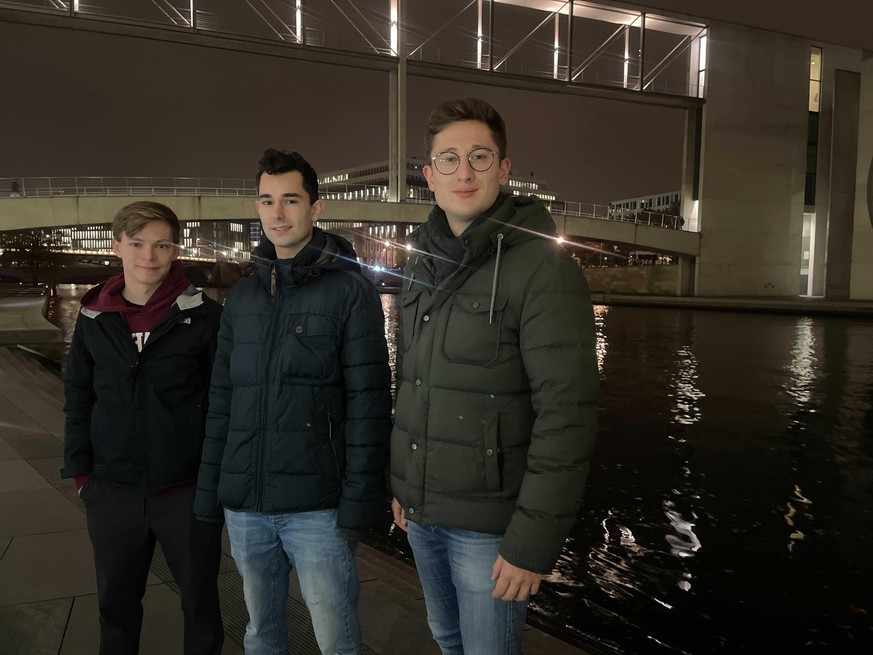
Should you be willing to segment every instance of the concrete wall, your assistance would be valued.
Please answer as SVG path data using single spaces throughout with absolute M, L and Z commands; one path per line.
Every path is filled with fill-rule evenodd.
M 855 207 L 850 298 L 857 300 L 873 300 L 873 223 L 871 218 L 873 195 L 869 186 L 873 177 L 873 113 L 873 57 L 869 57 L 862 63 L 859 120 L 859 127 Z
M 618 267 L 600 268 L 584 268 L 585 275 L 591 290 L 597 292 L 603 292 L 676 296 L 680 280 L 680 265 L 658 265 L 652 266 Z
M 700 225 L 703 235 L 696 279 L 697 295 L 797 296 L 799 290 L 804 183 L 808 116 L 809 42 L 803 39 L 717 24 L 710 27 L 707 103 L 704 109 L 700 213 Z

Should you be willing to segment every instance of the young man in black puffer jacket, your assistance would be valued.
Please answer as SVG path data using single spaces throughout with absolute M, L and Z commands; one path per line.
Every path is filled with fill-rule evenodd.
M 323 210 L 315 170 L 298 154 L 269 149 L 259 163 L 257 208 L 265 237 L 253 254 L 254 272 L 230 290 L 223 314 L 210 394 L 209 412 L 195 512 L 206 521 L 226 519 L 233 555 L 242 576 L 250 619 L 245 638 L 246 653 L 255 655 L 287 653 L 285 613 L 289 571 L 294 565 L 322 653 L 361 653 L 362 645 L 356 610 L 358 589 L 353 550 L 361 533 L 372 526 L 385 509 L 384 471 L 387 464 L 391 405 L 389 368 L 381 303 L 373 285 L 362 276 L 351 243 L 313 227 Z
M 122 260 L 123 272 L 85 293 L 67 360 L 65 379 L 65 450 L 62 477 L 74 477 L 86 510 L 88 530 L 94 550 L 101 627 L 100 650 L 101 655 L 130 655 L 138 652 L 143 611 L 142 601 L 155 544 L 158 540 L 181 592 L 184 621 L 184 651 L 186 655 L 219 655 L 224 640 L 217 585 L 221 540 L 221 527 L 196 520 L 192 510 L 204 429 L 208 390 L 221 307 L 191 286 L 177 257 L 181 231 L 178 218 L 170 208 L 154 202 L 137 202 L 120 209 L 113 222 L 113 251 Z

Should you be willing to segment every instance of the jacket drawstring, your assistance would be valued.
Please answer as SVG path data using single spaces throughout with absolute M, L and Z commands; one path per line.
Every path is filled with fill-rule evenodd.
M 497 238 L 497 250 L 494 270 L 492 288 L 491 299 L 489 313 L 489 325 L 493 324 L 494 307 L 496 294 L 498 274 L 501 254 L 502 241 L 504 237 L 503 233 L 498 233 Z
M 414 280 L 415 276 L 415 274 L 413 270 L 410 274 L 409 280 L 406 289 L 407 291 L 410 290 Z M 420 258 L 420 256 L 416 256 L 416 258 L 414 262 L 413 263 L 413 268 L 417 265 Z

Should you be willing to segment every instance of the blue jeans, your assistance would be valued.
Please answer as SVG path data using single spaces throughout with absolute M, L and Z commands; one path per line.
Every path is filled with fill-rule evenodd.
M 434 638 L 444 655 L 518 655 L 521 651 L 521 640 L 528 602 L 494 600 L 491 595 L 495 585 L 491 578 L 493 565 L 497 558 L 502 536 L 434 526 L 421 526 L 409 520 L 408 536 L 425 596 L 429 624 Z
M 285 607 L 291 568 L 296 567 L 303 597 L 311 616 L 316 639 L 322 654 L 360 654 L 362 650 L 360 629 L 357 617 L 358 583 L 354 557 L 354 547 L 342 537 L 336 524 L 337 510 L 330 510 L 280 514 L 264 514 L 252 512 L 237 512 L 225 509 L 225 514 L 232 554 L 242 577 L 245 600 L 249 615 L 244 641 L 245 655 L 285 655 L 288 651 Z

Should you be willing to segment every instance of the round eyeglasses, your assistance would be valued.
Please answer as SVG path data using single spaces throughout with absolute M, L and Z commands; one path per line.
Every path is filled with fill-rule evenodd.
M 472 169 L 478 172 L 484 172 L 490 169 L 494 162 L 497 153 L 487 148 L 477 148 L 469 153 L 466 157 Z M 456 172 L 460 166 L 461 156 L 453 152 L 448 151 L 438 153 L 431 158 L 435 169 L 440 173 L 444 175 L 450 175 Z

